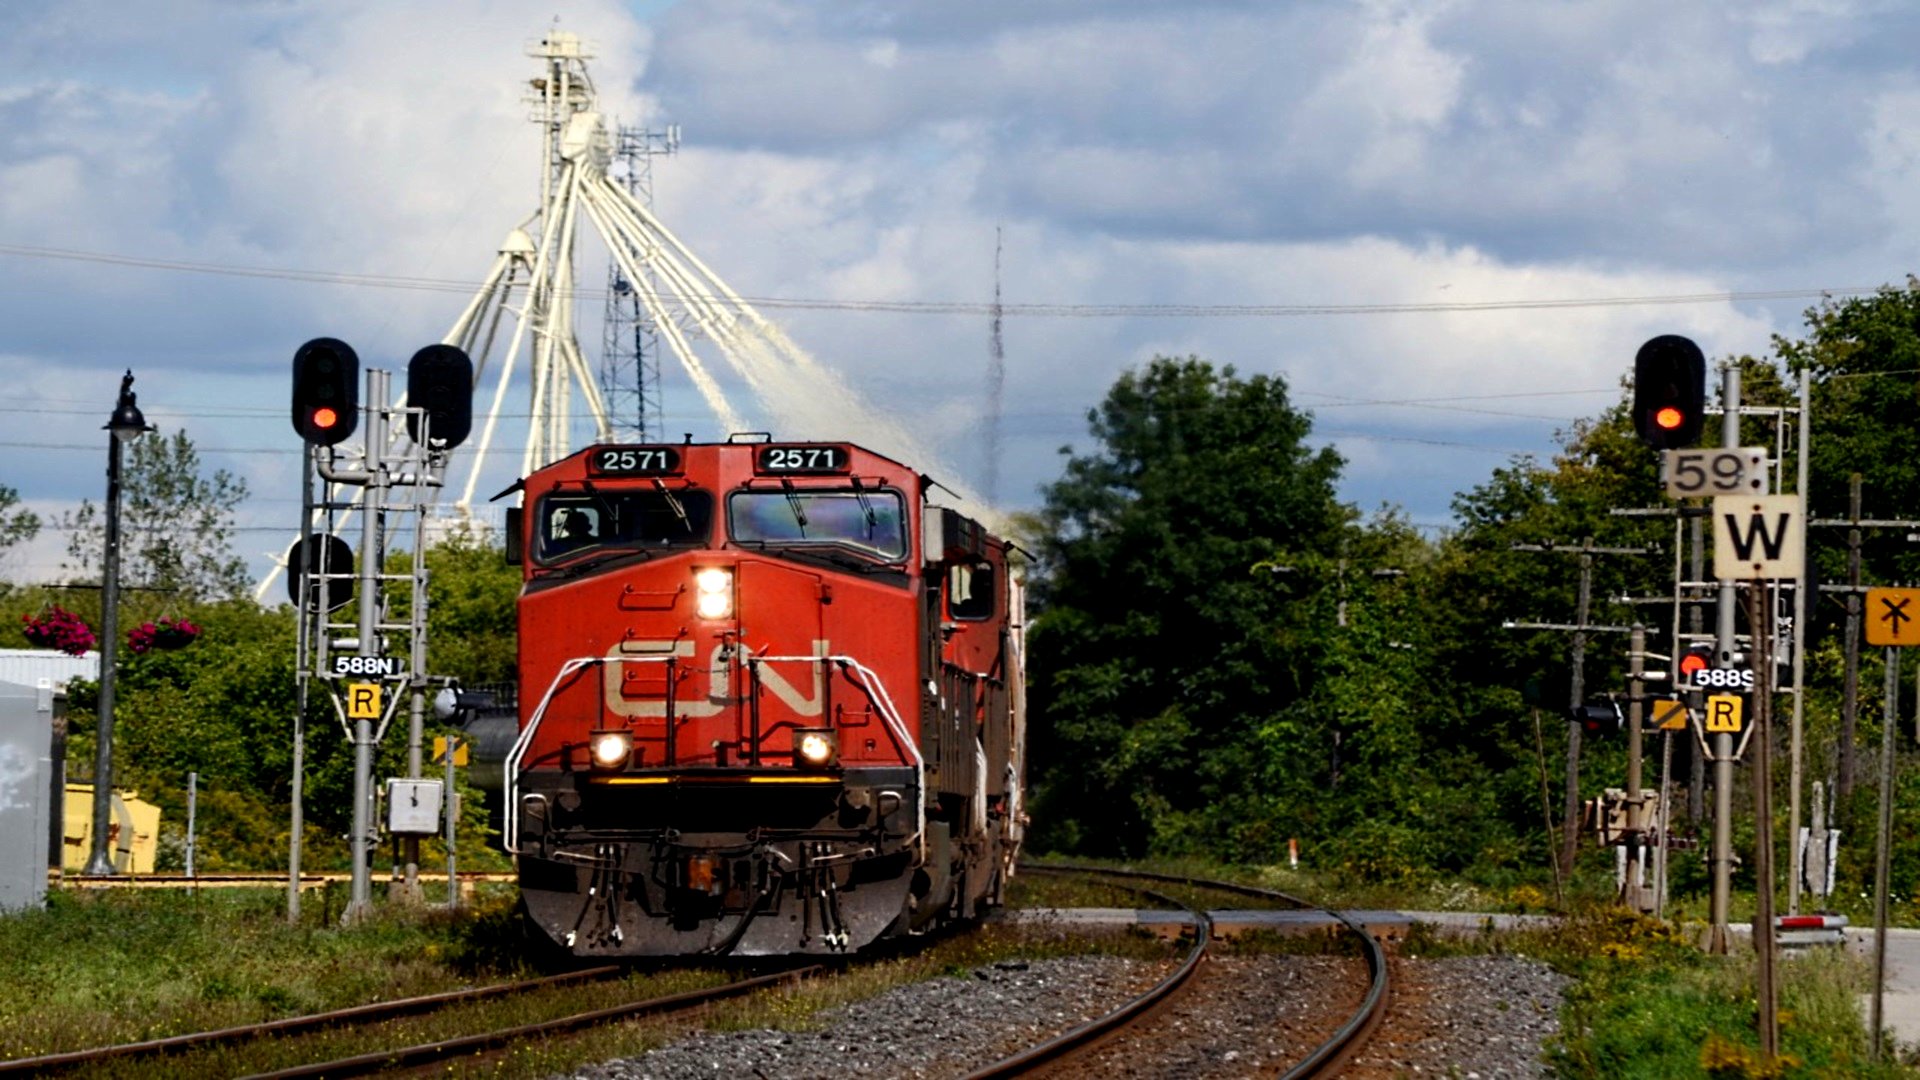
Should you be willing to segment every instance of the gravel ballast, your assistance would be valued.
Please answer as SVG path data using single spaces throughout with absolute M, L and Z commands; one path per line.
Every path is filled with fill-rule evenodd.
M 1393 997 L 1386 1019 L 1344 1076 L 1373 1080 L 1423 1074 L 1478 1080 L 1544 1078 L 1551 1074 L 1541 1057 L 1545 1041 L 1559 1030 L 1558 1017 L 1564 991 L 1571 981 L 1537 960 L 1508 955 L 1472 955 L 1427 959 L 1395 958 L 1390 971 Z
M 956 1077 L 1103 1014 L 1158 982 L 1173 966 L 1104 955 L 986 965 L 962 977 L 937 978 L 894 988 L 867 1000 L 821 1011 L 817 1030 L 701 1032 L 642 1056 L 584 1067 L 571 1075 L 581 1080 L 677 1080 L 692 1077 Z M 1271 1075 L 1283 1061 L 1293 1060 L 1343 1020 L 1359 997 L 1359 961 L 1319 956 L 1257 955 L 1213 958 L 1183 1003 L 1158 1021 L 1166 1030 L 1134 1042 L 1123 1058 L 1106 1060 L 1087 1074 L 1156 1077 L 1230 1077 Z M 1555 1031 L 1563 979 L 1538 962 L 1509 955 L 1394 960 L 1394 1000 L 1387 1018 L 1348 1076 L 1386 1077 L 1426 1074 L 1482 1078 L 1546 1076 L 1541 1044 Z M 1328 979 L 1353 991 L 1328 992 Z

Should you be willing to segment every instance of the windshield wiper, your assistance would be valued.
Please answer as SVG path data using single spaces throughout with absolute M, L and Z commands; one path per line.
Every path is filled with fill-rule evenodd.
M 559 566 L 548 567 L 536 572 L 536 577 L 544 579 L 578 577 L 616 561 L 645 561 L 653 558 L 655 553 L 647 549 L 625 548 L 611 548 L 586 555 L 579 559 Z
M 689 533 L 692 532 L 690 521 L 685 507 L 659 477 L 654 477 L 652 482 L 671 510 L 679 520 L 683 529 Z
M 867 527 L 868 540 L 872 540 L 878 524 L 878 517 L 871 505 L 863 489 L 857 476 L 852 476 L 851 481 L 853 490 L 864 517 Z
M 802 531 L 803 538 L 808 521 L 801 502 L 795 491 L 794 486 L 790 478 L 782 477 L 781 481 L 784 495 L 795 518 L 797 524 Z
M 591 497 L 604 515 L 606 523 L 610 527 L 614 524 L 617 516 L 614 508 L 610 501 L 597 489 L 591 480 L 584 479 L 580 481 L 583 491 Z
M 858 573 L 868 574 L 885 572 L 894 568 L 879 564 L 838 549 L 821 547 L 810 547 L 802 549 L 788 549 L 797 556 L 816 558 Z

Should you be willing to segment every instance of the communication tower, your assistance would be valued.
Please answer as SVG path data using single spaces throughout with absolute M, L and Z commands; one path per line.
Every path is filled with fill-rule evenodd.
M 617 258 L 610 258 L 603 332 L 601 387 L 616 434 L 642 442 L 665 439 L 659 363 L 660 336 L 652 318 Z M 677 153 L 680 139 L 679 125 L 669 125 L 662 131 L 623 125 L 614 130 L 611 174 L 643 205 L 652 208 L 652 159 Z

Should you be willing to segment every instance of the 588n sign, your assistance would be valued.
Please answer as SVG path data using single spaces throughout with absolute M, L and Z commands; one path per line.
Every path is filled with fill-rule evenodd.
M 331 675 L 335 677 L 394 677 L 404 674 L 405 664 L 399 657 L 364 656 L 336 654 L 331 659 Z

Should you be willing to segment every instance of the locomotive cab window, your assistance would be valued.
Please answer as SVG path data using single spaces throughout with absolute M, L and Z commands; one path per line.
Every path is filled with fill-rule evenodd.
M 790 487 L 773 489 L 765 488 L 737 490 L 728 497 L 729 530 L 736 542 L 781 547 L 830 546 L 850 549 L 859 554 L 887 562 L 899 561 L 907 552 L 906 520 L 900 495 L 888 489 L 825 490 Z
M 991 618 L 996 612 L 994 566 L 990 563 L 983 562 L 976 564 L 956 564 L 949 567 L 946 576 L 947 612 L 952 619 L 964 621 L 977 621 Z
M 655 490 L 603 491 L 592 494 L 569 492 L 551 494 L 540 501 L 534 533 L 535 558 L 544 563 L 592 550 L 702 545 L 710 535 L 712 499 L 708 493 L 694 490 L 668 491 Z

